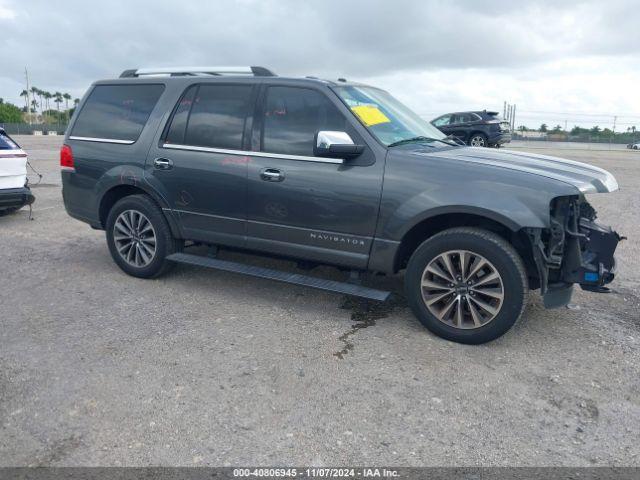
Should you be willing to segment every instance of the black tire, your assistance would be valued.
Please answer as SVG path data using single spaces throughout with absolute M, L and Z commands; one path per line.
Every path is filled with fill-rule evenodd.
M 485 134 L 478 132 L 476 132 L 469 137 L 468 145 L 470 146 L 487 147 L 488 145 L 488 138 Z
M 109 212 L 106 223 L 106 233 L 107 243 L 112 257 L 116 264 L 127 274 L 141 278 L 155 278 L 166 272 L 173 267 L 174 263 L 166 260 L 167 256 L 179 250 L 181 242 L 174 238 L 163 212 L 153 200 L 146 195 L 132 195 L 123 198 L 116 202 Z M 128 263 L 118 251 L 114 237 L 114 230 L 117 218 L 125 211 L 133 211 L 142 213 L 152 225 L 156 238 L 155 251 L 150 262 L 146 265 L 137 267 Z
M 7 208 L 0 210 L 0 217 L 9 215 L 14 213 L 18 211 L 21 207 L 10 207 L 12 208 Z
M 510 329 L 521 316 L 524 310 L 528 288 L 526 271 L 521 258 L 512 246 L 501 237 L 493 233 L 479 228 L 460 227 L 446 230 L 428 239 L 419 246 L 410 258 L 405 275 L 405 289 L 409 305 L 420 322 L 433 333 L 448 340 L 466 344 L 481 344 L 498 338 Z M 482 256 L 491 263 L 501 278 L 503 298 L 501 306 L 494 318 L 481 326 L 465 329 L 452 326 L 438 319 L 429 309 L 423 299 L 422 290 L 423 273 L 430 262 L 446 251 L 463 250 Z M 467 308 L 465 315 L 472 314 Z

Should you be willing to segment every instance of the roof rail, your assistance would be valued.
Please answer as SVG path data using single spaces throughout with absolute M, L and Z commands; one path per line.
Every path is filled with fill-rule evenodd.
M 167 67 L 149 68 L 129 69 L 122 72 L 119 78 L 134 78 L 144 76 L 196 76 L 211 75 L 215 76 L 226 75 L 242 75 L 265 76 L 276 76 L 271 70 L 258 66 L 222 66 L 218 67 L 214 66 L 209 66 L 189 67 Z

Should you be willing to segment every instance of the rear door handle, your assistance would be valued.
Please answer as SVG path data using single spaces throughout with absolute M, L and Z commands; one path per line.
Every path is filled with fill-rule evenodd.
M 281 182 L 285 179 L 283 172 L 277 169 L 271 168 L 266 168 L 261 171 L 260 175 L 261 179 L 265 181 L 276 182 Z
M 168 170 L 172 168 L 173 164 L 172 160 L 164 158 L 156 158 L 154 161 L 154 167 L 157 169 L 164 170 Z

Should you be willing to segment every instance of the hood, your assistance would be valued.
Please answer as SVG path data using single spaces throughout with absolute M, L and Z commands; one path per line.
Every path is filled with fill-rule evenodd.
M 583 163 L 549 156 L 517 151 L 467 147 L 462 147 L 445 150 L 427 150 L 423 149 L 412 151 L 411 154 L 429 156 L 456 161 L 461 161 L 494 166 L 541 176 L 564 182 L 575 187 L 584 194 L 613 192 L 618 189 L 617 181 L 610 173 L 603 169 Z

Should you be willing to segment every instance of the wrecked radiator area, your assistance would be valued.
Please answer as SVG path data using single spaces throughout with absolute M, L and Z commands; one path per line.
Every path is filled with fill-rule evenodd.
M 542 295 L 551 290 L 565 288 L 569 285 L 577 283 L 585 290 L 600 292 L 609 291 L 605 286 L 615 278 L 615 250 L 622 237 L 610 227 L 596 223 L 596 210 L 582 197 L 572 196 L 555 198 L 551 206 L 550 229 L 529 229 L 528 233 L 533 245 L 533 255 L 538 269 Z

